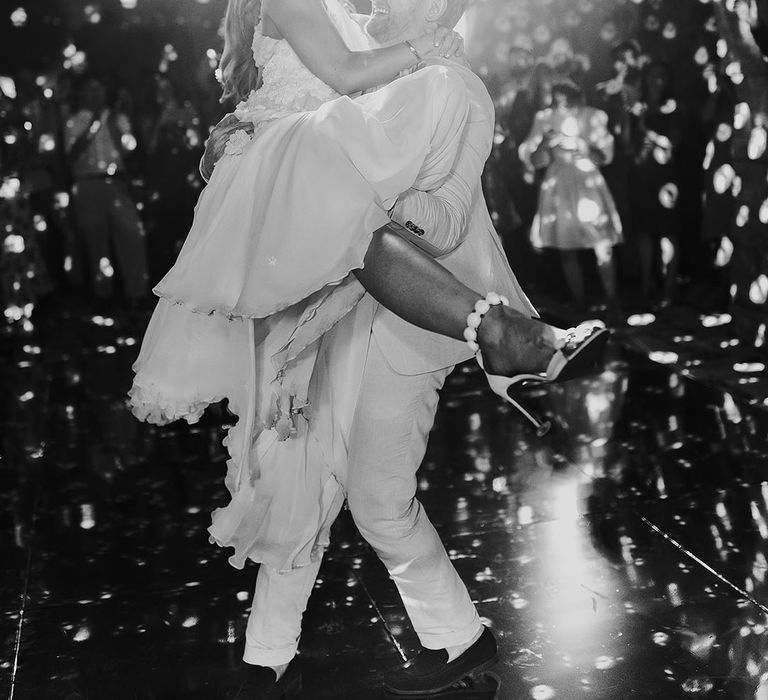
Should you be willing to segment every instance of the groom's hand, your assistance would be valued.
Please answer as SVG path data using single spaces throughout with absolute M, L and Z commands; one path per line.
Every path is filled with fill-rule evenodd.
M 253 133 L 253 124 L 249 122 L 240 122 L 234 114 L 228 114 L 217 124 L 211 132 L 205 146 L 205 151 L 200 162 L 200 172 L 206 183 L 210 178 L 216 163 L 224 154 L 226 145 L 230 137 L 234 132 L 242 129 L 249 133 Z

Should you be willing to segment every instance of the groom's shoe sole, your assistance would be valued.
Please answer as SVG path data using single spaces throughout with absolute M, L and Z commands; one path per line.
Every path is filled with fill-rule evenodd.
M 424 650 L 410 661 L 390 674 L 383 684 L 385 692 L 392 696 L 413 697 L 436 694 L 450 689 L 464 678 L 477 675 L 491 668 L 498 662 L 497 644 L 489 628 L 485 628 L 478 640 L 456 659 L 450 663 L 441 659 L 448 657 L 445 650 Z
M 384 699 L 391 700 L 407 697 L 411 700 L 417 700 L 421 698 L 425 700 L 496 700 L 501 686 L 501 681 L 494 673 L 484 672 L 479 672 L 463 679 L 447 689 L 434 693 L 405 696 L 401 694 L 394 694 L 384 690 Z

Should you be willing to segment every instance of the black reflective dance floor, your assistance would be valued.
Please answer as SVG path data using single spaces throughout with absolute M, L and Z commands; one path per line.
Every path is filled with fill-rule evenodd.
M 474 367 L 459 368 L 447 385 L 421 478 L 421 497 L 488 624 L 496 631 L 501 651 L 499 699 L 589 699 L 768 698 L 768 458 L 768 415 L 736 393 L 726 393 L 615 343 L 613 360 L 602 375 L 534 394 L 535 406 L 558 417 L 554 434 L 541 440 L 485 388 L 483 377 Z M 141 322 L 62 312 L 38 322 L 34 332 L 3 338 L 2 407 L 0 481 L 0 613 L 2 617 L 0 697 L 23 700 L 231 698 L 242 674 L 242 638 L 256 567 L 235 571 L 205 534 L 210 510 L 225 501 L 220 425 L 228 419 L 223 411 L 195 427 L 152 428 L 135 422 L 123 401 Z M 343 512 L 307 614 L 301 652 L 306 700 L 379 699 L 377 674 L 418 647 L 396 593 L 381 565 Z

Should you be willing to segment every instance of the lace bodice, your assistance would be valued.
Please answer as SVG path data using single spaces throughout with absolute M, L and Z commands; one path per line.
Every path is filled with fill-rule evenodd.
M 254 61 L 262 69 L 262 84 L 260 88 L 251 92 L 248 98 L 237 106 L 235 114 L 242 121 L 249 121 L 257 125 L 269 120 L 293 113 L 317 109 L 323 103 L 339 96 L 334 90 L 317 77 L 305 66 L 285 39 L 278 40 L 262 35 L 260 26 L 257 25 L 252 46 Z

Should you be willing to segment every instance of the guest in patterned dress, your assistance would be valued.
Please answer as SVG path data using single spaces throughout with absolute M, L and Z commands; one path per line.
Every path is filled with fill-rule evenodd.
M 603 111 L 585 106 L 580 88 L 573 82 L 560 80 L 553 84 L 553 106 L 537 113 L 531 133 L 520 148 L 521 159 L 532 169 L 547 169 L 541 185 L 538 210 L 531 231 L 531 242 L 535 249 L 552 248 L 559 250 L 566 281 L 573 301 L 579 307 L 586 303 L 586 295 L 583 274 L 578 257 L 578 250 L 589 249 L 594 250 L 601 280 L 606 293 L 608 305 L 612 314 L 618 314 L 618 305 L 613 247 L 622 241 L 622 225 L 612 197 L 600 172 L 600 166 L 610 162 L 613 156 L 613 138 L 607 130 L 607 116 Z

